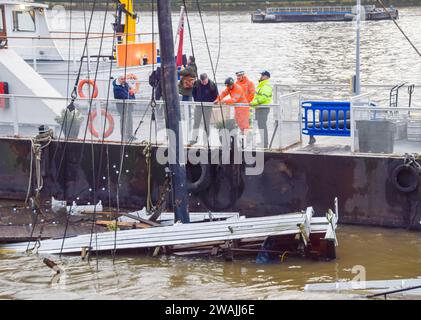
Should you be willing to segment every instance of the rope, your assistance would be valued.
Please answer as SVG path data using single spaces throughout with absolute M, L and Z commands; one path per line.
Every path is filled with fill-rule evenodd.
M 215 84 L 217 83 L 216 76 L 216 71 L 214 67 L 211 53 L 209 44 L 205 27 L 200 4 L 199 0 L 196 0 L 196 3 L 202 28 L 208 53 L 209 60 L 210 62 L 214 80 Z M 222 103 L 220 100 L 219 104 L 223 126 L 225 135 L 225 138 L 226 142 L 228 141 L 227 134 L 225 119 L 222 107 Z
M 183 5 L 184 3 L 186 17 L 189 35 L 190 43 L 191 44 L 192 56 L 195 57 L 195 53 L 194 49 L 193 40 L 192 36 L 190 23 L 187 6 L 185 0 L 183 0 Z M 201 103 L 200 101 L 201 105 L 202 116 L 204 124 L 206 134 L 207 138 L 207 144 L 208 150 L 210 150 L 209 133 L 209 128 L 207 122 L 206 124 L 206 120 L 204 112 L 204 106 L 202 100 Z M 216 84 L 216 80 L 214 76 L 215 86 Z
M 143 151 L 143 155 L 145 156 L 145 160 L 147 165 L 148 174 L 147 179 L 148 188 L 147 189 L 147 196 L 146 207 L 148 212 L 151 212 L 153 205 L 151 197 L 151 174 L 152 176 L 151 169 L 151 156 L 152 152 L 151 148 L 152 146 L 150 142 L 149 140 L 149 142 L 145 147 Z
M 123 118 L 121 131 L 122 133 L 120 143 L 120 163 L 118 176 L 117 181 L 116 199 L 117 205 L 117 211 L 116 220 L 120 213 L 120 204 L 119 199 L 120 187 L 120 182 L 123 168 L 124 160 L 125 149 L 126 143 L 124 143 L 125 123 L 126 121 L 125 116 L 126 102 L 126 98 L 123 101 L 122 120 Z M 126 30 L 125 54 L 124 75 L 125 79 L 127 75 L 127 69 L 128 47 L 128 27 Z M 115 230 L 114 245 L 113 254 L 112 252 L 113 258 L 113 265 L 115 262 L 116 247 L 117 227 Z
M 97 201 L 96 190 L 96 179 L 94 151 L 94 141 L 91 136 L 91 148 L 92 170 L 92 185 L 93 197 L 94 209 L 93 220 L 91 228 L 91 232 L 90 243 L 89 247 L 91 248 L 92 244 L 92 233 L 95 232 L 96 246 L 96 258 L 97 270 L 98 268 L 98 247 L 96 221 L 96 205 Z M 105 10 L 103 22 L 102 31 L 99 50 L 98 51 L 98 55 L 101 55 L 103 45 L 106 20 L 108 12 L 108 8 L 109 0 L 107 0 L 106 10 Z M 89 106 L 88 115 L 88 119 L 90 118 L 92 109 L 92 105 L 94 97 L 90 94 Z M 100 59 L 97 59 L 96 67 L 95 72 L 94 79 L 94 83 L 96 83 L 97 77 L 98 75 Z M 83 147 L 86 139 L 86 138 L 89 121 L 87 121 L 84 134 Z M 89 58 L 87 62 L 88 68 L 88 80 L 89 78 Z M 82 159 L 83 151 L 82 151 L 80 160 Z M 95 8 L 95 1 L 93 6 Z
M 383 8 L 385 11 L 390 17 L 396 26 L 406 39 L 412 47 L 415 50 L 419 57 L 421 57 L 421 53 L 417 48 L 415 45 L 406 34 L 397 22 L 395 18 L 392 15 L 387 9 L 383 1 L 381 0 L 377 0 Z
M 108 191 L 108 197 L 109 207 L 111 210 L 111 180 L 109 158 L 109 149 L 107 144 L 106 148 L 107 170 L 107 179 L 108 183 L 107 187 Z M 100 174 L 99 170 L 102 168 L 103 154 L 106 127 L 107 123 L 107 117 L 105 117 L 102 137 L 101 142 L 101 146 L 100 159 L 98 168 L 97 183 L 99 188 L 99 180 Z M 110 67 L 109 72 L 106 103 L 105 110 L 105 114 L 108 115 L 109 106 L 110 90 L 111 88 L 113 64 L 111 59 L 110 61 Z M 111 56 L 114 56 L 115 50 L 116 40 L 117 28 L 114 28 L 114 34 L 113 39 Z M 116 224 L 114 242 L 114 253 L 115 253 L 117 225 L 118 219 L 118 214 L 115 214 L 115 220 Z M 115 16 L 117 20 L 118 10 L 119 6 L 116 2 L 115 9 Z M 115 254 L 113 254 L 113 264 L 115 260 Z
M 215 73 L 217 73 L 217 69 L 218 69 L 221 51 L 222 39 L 222 35 L 221 16 L 221 7 L 222 5 L 221 0 L 219 0 L 218 3 L 218 49 L 217 60 L 215 66 Z
M 96 0 L 93 2 L 88 28 L 86 25 L 86 19 L 85 0 L 82 3 L 83 7 L 83 11 L 85 31 L 86 35 L 85 42 L 77 76 L 75 82 L 73 90 L 71 94 L 71 102 L 66 110 L 66 113 L 73 108 L 74 110 L 74 101 L 76 100 L 77 96 L 76 92 L 80 77 L 83 63 L 83 57 L 85 56 L 85 52 L 88 52 L 88 40 L 91 29 L 91 27 L 96 5 Z M 95 177 L 95 166 L 93 154 L 93 140 L 91 144 L 92 160 L 92 164 L 93 168 L 92 172 L 93 176 L 93 186 L 92 188 L 94 192 L 94 220 L 95 222 L 96 200 Z M 69 215 L 67 215 L 65 228 L 60 252 L 59 256 L 61 256 L 65 241 L 67 233 L 69 222 Z M 81 153 L 80 154 L 79 162 L 80 164 L 84 153 L 84 149 L 86 138 L 86 132 L 88 125 L 89 121 L 87 121 Z M 65 142 L 64 148 L 58 171 L 57 172 L 57 177 L 61 169 L 65 153 L 68 137 L 66 137 Z M 90 96 L 89 104 L 88 119 L 91 111 L 93 96 L 89 91 L 89 98 Z M 99 59 L 97 59 L 97 63 L 95 75 L 94 82 L 96 81 L 99 65 Z M 71 121 L 69 130 L 71 130 L 74 120 L 75 116 L 75 112 L 73 112 L 73 116 Z M 89 60 L 87 60 L 88 80 L 90 75 L 90 69 Z M 108 0 L 107 1 L 107 6 L 104 19 L 104 25 L 105 23 L 105 18 L 107 14 L 108 10 Z M 101 52 L 103 39 L 102 37 L 99 50 L 99 55 Z M 91 231 L 91 241 L 92 239 L 92 226 Z M 104 33 L 104 26 L 103 31 Z
M 69 24 L 70 31 L 68 41 L 68 48 L 69 46 L 68 53 L 67 73 L 66 88 L 66 104 L 69 99 L 69 94 L 70 74 L 70 57 L 72 44 L 72 40 L 71 36 L 72 32 L 72 22 L 73 4 L 73 0 L 71 0 L 70 3 L 70 12 L 69 19 L 70 26 Z M 63 123 L 66 123 L 69 109 L 67 108 L 66 107 L 65 112 L 63 119 Z M 62 125 L 59 132 L 58 141 L 59 143 L 63 130 L 64 126 Z M 57 147 L 55 150 L 52 160 L 54 162 L 55 159 L 59 148 Z M 74 122 L 73 121 L 74 117 L 72 120 L 72 124 Z
M 31 139 L 31 144 L 30 161 L 30 169 L 28 183 L 27 192 L 25 200 L 25 204 L 28 204 L 29 196 L 31 190 L 32 184 L 33 166 L 33 158 L 32 145 L 32 141 Z
M 25 203 L 27 203 L 32 183 L 33 165 L 33 161 L 35 158 L 35 166 L 36 184 L 35 195 L 33 199 L 32 198 L 33 203 L 32 207 L 37 213 L 33 224 L 31 230 L 30 238 L 27 245 L 27 251 L 28 251 L 36 226 L 38 222 L 39 215 L 42 214 L 40 207 L 40 194 L 43 187 L 43 180 L 41 170 L 42 151 L 49 146 L 52 140 L 53 133 L 52 128 L 46 132 L 38 135 L 36 137 L 31 139 L 31 147 L 30 180 L 27 193 L 27 198 Z M 43 224 L 40 229 L 40 233 L 38 237 L 40 239 L 42 235 L 43 229 Z M 45 223 L 44 219 L 42 222 Z
M 281 263 L 285 262 L 284 261 L 285 256 L 289 253 L 289 251 L 285 251 L 280 257 L 281 259 Z
M 420 155 L 415 153 L 411 155 L 407 153 L 404 155 L 404 165 L 409 166 L 407 167 L 411 166 L 413 167 L 418 171 L 416 172 L 421 173 L 421 165 L 416 161 L 421 159 Z
M 83 64 L 83 58 L 80 60 L 78 71 L 72 91 L 70 95 L 71 100 L 65 111 L 63 123 L 67 122 L 67 116 L 69 111 L 74 111 L 75 107 L 74 103 L 77 97 L 77 87 L 79 82 Z M 85 0 L 83 0 L 82 3 L 84 16 L 85 32 L 86 35 L 82 55 L 84 57 L 87 50 L 89 37 L 92 23 L 93 15 L 95 11 L 96 4 L 96 0 L 95 0 L 92 7 L 88 29 L 86 30 L 85 2 Z M 64 158 L 66 148 L 69 137 L 67 136 L 64 141 L 64 147 L 62 155 L 57 172 L 56 179 L 58 178 Z M 58 149 L 59 144 L 57 144 L 57 147 L 53 156 L 52 161 L 54 162 L 56 156 L 59 148 Z M 75 115 L 74 114 L 69 127 L 69 132 L 73 125 Z M 68 80 L 70 77 L 70 64 L 68 64 Z M 61 128 L 58 141 L 59 143 L 62 131 L 62 127 Z M 89 77 L 89 69 L 88 71 L 88 79 Z

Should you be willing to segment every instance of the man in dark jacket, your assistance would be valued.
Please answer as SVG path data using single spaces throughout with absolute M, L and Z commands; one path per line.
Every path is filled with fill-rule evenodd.
M 195 102 L 206 102 L 211 103 L 216 100 L 219 95 L 217 85 L 212 81 L 208 77 L 206 73 L 200 75 L 200 80 L 197 80 L 193 89 L 192 94 Z M 204 131 L 206 131 L 207 137 L 209 140 L 210 128 L 210 122 L 212 111 L 212 107 L 196 106 L 194 111 L 194 115 L 193 136 L 189 144 L 193 144 L 197 143 L 198 137 L 198 133 L 202 118 L 204 119 Z
M 133 118 L 132 116 L 134 104 L 129 104 L 124 101 L 116 103 L 117 110 L 120 116 L 120 122 L 121 134 L 124 141 L 133 140 L 137 139 L 133 135 Z M 131 100 L 135 99 L 135 95 L 126 80 L 124 76 L 121 76 L 113 81 L 113 87 L 114 99 L 119 100 Z

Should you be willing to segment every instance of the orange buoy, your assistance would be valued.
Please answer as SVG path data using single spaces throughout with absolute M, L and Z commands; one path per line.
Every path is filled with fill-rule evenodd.
M 115 123 L 113 118 L 110 113 L 103 109 L 101 111 L 102 116 L 106 117 L 107 121 L 109 125 L 103 136 L 104 138 L 108 138 L 113 132 Z M 99 134 L 97 130 L 95 129 L 94 125 L 94 121 L 97 116 L 97 111 L 93 110 L 89 116 L 89 120 L 88 127 L 91 134 L 97 138 L 99 138 Z
M 93 87 L 92 97 L 90 98 L 97 98 L 98 94 L 98 88 L 94 80 L 90 79 L 84 79 L 80 81 L 79 80 L 78 89 L 78 94 L 80 98 L 86 98 L 86 97 L 83 92 L 83 87 L 87 84 L 88 84 Z

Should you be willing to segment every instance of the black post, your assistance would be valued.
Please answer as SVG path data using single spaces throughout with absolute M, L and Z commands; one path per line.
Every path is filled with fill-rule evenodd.
M 174 51 L 174 45 L 171 14 L 171 0 L 158 0 L 158 20 L 160 39 L 161 64 L 163 81 L 163 87 L 166 111 L 166 124 L 169 131 L 169 146 L 168 153 L 170 161 L 170 169 L 173 175 L 172 186 L 174 206 L 175 220 L 184 223 L 189 223 L 188 202 L 188 197 L 186 179 L 186 167 L 182 160 L 183 158 L 183 140 L 179 125 L 181 117 L 180 114 L 180 106 L 177 82 L 177 75 Z M 175 164 L 171 159 L 171 155 L 175 155 Z

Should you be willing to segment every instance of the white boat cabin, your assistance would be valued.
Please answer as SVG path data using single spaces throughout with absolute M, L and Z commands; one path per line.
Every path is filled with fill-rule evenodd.
M 48 5 L 29 1 L 0 0 L 0 47 L 6 45 L 17 53 L 26 60 L 31 60 L 62 61 L 63 57 L 58 50 L 51 35 L 48 23 L 46 12 Z

